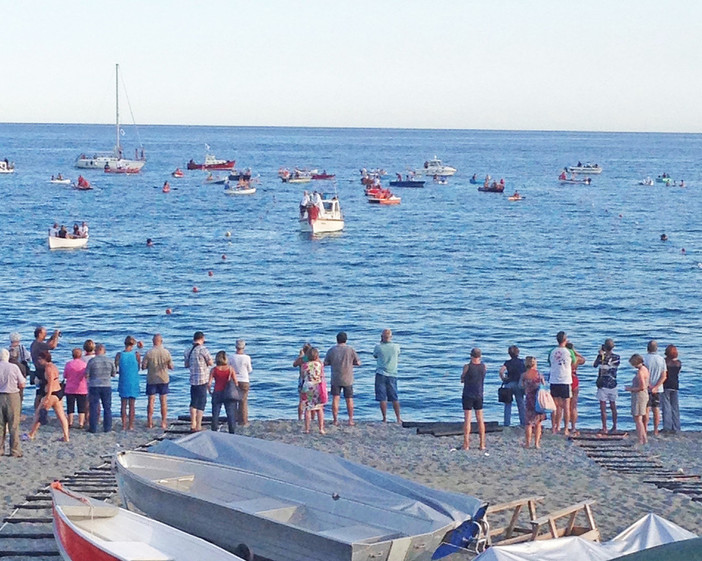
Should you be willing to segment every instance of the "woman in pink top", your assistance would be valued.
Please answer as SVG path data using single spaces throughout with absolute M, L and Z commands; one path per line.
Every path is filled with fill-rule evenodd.
M 65 392 L 69 426 L 73 427 L 74 413 L 77 404 L 79 428 L 83 429 L 85 422 L 85 416 L 87 409 L 87 395 L 88 393 L 87 380 L 85 376 L 86 364 L 82 359 L 82 350 L 79 348 L 74 348 L 72 352 L 73 359 L 66 364 L 64 368 Z

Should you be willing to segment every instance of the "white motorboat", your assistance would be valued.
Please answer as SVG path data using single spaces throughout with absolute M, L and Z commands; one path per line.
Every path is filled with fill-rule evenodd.
M 53 532 L 61 557 L 66 561 L 122 561 L 126 560 L 153 561 L 191 561 L 196 560 L 219 561 L 243 561 L 239 557 L 201 539 L 156 521 L 105 502 L 99 501 L 65 488 L 58 482 L 53 482 L 50 490 L 53 503 Z
M 245 187 L 234 186 L 224 189 L 224 193 L 228 195 L 250 195 L 256 193 L 256 187 L 249 186 Z
M 301 232 L 316 234 L 342 231 L 344 227 L 344 220 L 338 199 L 335 196 L 333 199 L 322 199 L 322 208 L 318 207 L 308 208 L 305 216 L 299 219 Z
M 445 165 L 435 155 L 433 159 L 425 161 L 423 167 L 415 170 L 416 175 L 433 176 L 453 176 L 457 171 L 457 169 L 451 166 Z
M 570 166 L 565 168 L 568 173 L 580 174 L 591 175 L 597 175 L 602 173 L 602 168 L 597 164 L 581 164 L 580 162 L 575 166 Z
M 89 241 L 89 237 L 61 237 L 49 235 L 48 240 L 49 249 L 75 249 L 85 247 Z
M 82 153 L 75 161 L 75 167 L 81 169 L 97 169 L 114 173 L 137 173 L 146 163 L 142 147 L 140 154 L 135 152 L 135 159 L 130 159 L 124 158 L 120 140 L 123 133 L 120 127 L 119 116 L 119 64 L 116 64 L 116 89 L 115 93 L 116 97 L 116 142 L 114 150 L 108 153 L 95 153 L 91 156 Z
M 15 170 L 13 162 L 10 162 L 6 159 L 0 161 L 0 174 L 9 174 L 14 173 Z
M 315 169 L 311 170 L 295 168 L 291 173 L 287 168 L 281 168 L 278 173 L 279 176 L 282 182 L 287 183 L 307 183 L 312 181 L 313 176 L 319 172 Z
M 71 180 L 67 178 L 56 178 L 52 177 L 49 182 L 52 184 L 69 185 L 71 184 Z
M 120 491 L 126 504 L 155 519 L 207 540 L 231 551 L 237 544 L 244 543 L 260 557 L 275 561 L 428 561 L 447 533 L 466 524 L 476 524 L 487 506 L 481 500 L 461 494 L 436 490 L 333 455 L 276 442 L 229 434 L 206 431 L 157 447 L 161 454 L 130 451 L 117 453 L 113 463 Z

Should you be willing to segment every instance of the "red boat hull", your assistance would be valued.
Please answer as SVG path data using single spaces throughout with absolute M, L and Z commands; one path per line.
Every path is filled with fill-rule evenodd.
M 227 161 L 220 164 L 199 164 L 192 162 L 188 162 L 187 167 L 188 170 L 232 170 L 235 165 L 235 161 Z
M 335 178 L 335 174 L 315 174 L 311 176 L 313 180 L 330 180 Z
M 54 509 L 54 524 L 55 534 L 61 550 L 73 561 L 120 561 L 120 559 L 94 545 L 86 540 L 79 534 L 73 531 L 72 529 Z

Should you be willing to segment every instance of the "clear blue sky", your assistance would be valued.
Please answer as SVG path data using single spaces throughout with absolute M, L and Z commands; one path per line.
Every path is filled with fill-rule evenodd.
M 301 0 L 297 2 L 270 0 L 185 2 L 177 0 L 22 1 L 0 0 L 2 8 L 0 102 L 0 122 L 62 122 L 107 123 L 114 121 L 114 63 L 119 62 L 137 123 L 163 124 L 333 126 L 504 129 L 548 129 L 702 132 L 702 38 L 702 2 L 698 0 L 445 0 Z M 125 102 L 124 120 L 131 121 Z

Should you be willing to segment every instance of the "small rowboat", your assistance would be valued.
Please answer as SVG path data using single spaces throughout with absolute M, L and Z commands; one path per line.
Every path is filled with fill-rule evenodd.
M 396 180 L 391 182 L 390 180 L 389 185 L 393 187 L 418 188 L 424 187 L 426 181 L 418 180 Z
M 64 178 L 60 179 L 55 179 L 55 178 L 48 181 L 52 184 L 70 185 L 72 180 Z
M 313 180 L 330 180 L 335 179 L 335 174 L 328 174 L 325 172 L 321 173 L 313 174 L 312 177 Z
M 385 197 L 379 198 L 373 197 L 369 197 L 368 200 L 369 203 L 383 205 L 399 205 L 401 202 L 401 198 L 394 195 L 389 196 L 391 197 Z
M 75 237 L 69 237 L 63 238 L 55 236 L 49 236 L 48 241 L 49 249 L 74 249 L 81 248 L 87 245 L 89 238 Z
M 212 154 L 207 154 L 205 157 L 205 164 L 196 163 L 192 158 L 187 164 L 187 170 L 232 170 L 234 167 L 236 162 L 233 160 L 226 160 L 216 159 Z
M 504 192 L 504 185 L 496 184 L 498 185 L 492 185 L 487 187 L 483 186 L 479 187 L 478 190 L 479 191 L 483 192 L 502 193 Z
M 227 177 L 218 177 L 209 175 L 204 181 L 205 184 L 222 184 L 222 185 L 229 181 Z
M 256 187 L 232 187 L 224 189 L 224 193 L 228 195 L 250 195 L 256 193 Z
M 560 183 L 563 184 L 583 184 L 590 185 L 591 183 L 591 178 L 587 177 L 582 179 L 569 178 L 563 179 L 559 179 Z
M 53 531 L 61 557 L 66 561 L 122 561 L 126 560 L 171 561 L 209 560 L 216 561 L 243 561 L 239 557 L 201 539 L 185 533 L 172 527 L 118 507 L 66 489 L 57 481 L 50 485 L 53 504 Z
M 183 171 L 178 168 L 176 170 L 171 173 L 172 177 L 177 178 L 183 178 L 185 175 Z
M 569 166 L 565 168 L 568 173 L 585 174 L 585 175 L 602 174 L 602 168 L 597 164 L 586 164 L 584 165 L 580 164 L 576 166 Z

